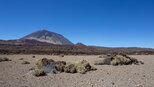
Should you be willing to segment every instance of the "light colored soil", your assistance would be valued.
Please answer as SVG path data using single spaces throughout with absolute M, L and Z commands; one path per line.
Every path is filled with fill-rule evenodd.
M 144 61 L 144 65 L 136 65 L 118 66 L 104 65 L 94 66 L 99 70 L 89 72 L 85 74 L 74 74 L 66 73 L 54 74 L 50 74 L 46 76 L 40 77 L 35 77 L 31 75 L 27 74 L 28 73 L 30 68 L 35 67 L 35 61 L 38 59 L 45 57 L 49 59 L 69 61 L 77 61 L 85 59 L 85 60 L 89 61 L 92 66 L 96 60 L 100 60 L 102 59 L 97 57 L 99 56 L 68 56 L 62 57 L 46 55 L 36 55 L 36 58 L 32 58 L 32 55 L 0 55 L 0 57 L 4 57 L 4 56 L 9 58 L 13 60 L 12 61 L 4 62 L 0 62 L 0 87 L 143 87 L 154 87 L 154 55 L 148 55 L 132 56 L 135 57 L 140 61 Z M 30 62 L 31 63 L 27 65 L 23 65 L 20 63 L 24 60 L 18 60 L 21 58 L 25 58 L 23 59 Z M 143 85 L 141 86 L 136 86 L 138 85 Z

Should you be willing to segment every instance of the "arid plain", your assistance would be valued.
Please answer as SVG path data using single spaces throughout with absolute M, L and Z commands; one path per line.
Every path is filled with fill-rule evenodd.
M 45 55 L 35 55 L 37 57 L 33 58 L 32 57 L 33 55 L 0 55 L 2 57 L 7 57 L 13 61 L 0 62 L 0 87 L 154 87 L 154 55 L 131 55 L 131 56 L 136 58 L 139 60 L 144 62 L 144 64 L 140 65 L 124 65 L 120 66 L 104 65 L 94 65 L 94 62 L 98 60 L 103 60 L 97 56 L 70 56 L 61 57 L 57 56 Z M 85 74 L 81 74 L 77 73 L 73 74 L 67 73 L 49 74 L 46 76 L 39 77 L 35 77 L 31 75 L 28 74 L 30 68 L 35 67 L 35 61 L 42 58 L 46 58 L 51 59 L 58 61 L 58 60 L 69 61 L 73 61 L 86 60 L 91 63 L 90 64 L 95 66 L 97 69 L 96 71 L 92 71 L 88 72 Z M 28 61 L 31 63 L 26 65 L 23 65 L 20 63 L 24 60 Z M 23 60 L 18 59 L 23 58 Z

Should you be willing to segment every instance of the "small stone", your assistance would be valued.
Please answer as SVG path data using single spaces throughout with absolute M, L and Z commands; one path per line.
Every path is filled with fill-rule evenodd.
M 4 82 L 5 81 L 0 81 L 0 84 L 3 84 Z
M 143 85 L 141 84 L 137 84 L 136 87 L 143 87 Z
M 110 84 L 115 85 L 115 83 L 113 82 Z
M 23 60 L 25 58 L 21 58 L 18 60 Z

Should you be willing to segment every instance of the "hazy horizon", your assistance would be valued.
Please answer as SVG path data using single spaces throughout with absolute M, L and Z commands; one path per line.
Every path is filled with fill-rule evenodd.
M 4 40 L 17 39 L 21 38 L 31 33 L 45 28 L 49 31 L 57 33 L 62 35 L 75 44 L 79 42 L 88 45 L 98 46 L 111 47 L 139 47 L 154 48 L 154 39 L 153 41 L 154 33 L 154 5 L 154 1 L 150 0 L 129 0 L 125 1 L 119 0 L 90 0 L 92 1 L 86 0 L 64 0 L 66 1 L 61 0 L 57 1 L 53 0 L 41 0 L 37 1 L 27 0 L 0 0 L 0 13 L 1 11 L 0 18 L 0 39 Z

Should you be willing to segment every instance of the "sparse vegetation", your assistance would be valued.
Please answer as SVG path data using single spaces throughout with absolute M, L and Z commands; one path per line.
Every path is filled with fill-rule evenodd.
M 112 65 L 127 65 L 132 63 L 134 61 L 132 61 L 128 58 L 125 57 L 121 55 L 118 55 L 114 57 L 111 62 Z
M 56 67 L 58 71 L 63 72 L 64 72 L 64 70 L 66 63 L 65 61 L 57 61 L 56 63 Z
M 43 58 L 38 60 L 37 60 L 35 64 L 40 67 L 43 66 L 45 66 L 51 63 L 52 62 L 56 62 L 54 60 L 45 58 Z
M 96 68 L 92 67 L 89 63 L 88 61 L 84 60 L 83 60 L 79 62 L 70 62 L 66 63 L 66 65 L 64 69 L 64 72 L 69 73 L 79 73 L 84 74 L 89 71 L 94 70 L 96 70 Z
M 9 61 L 10 61 L 12 60 L 6 57 L 2 58 L 0 58 L 0 62 Z
M 77 62 L 67 62 L 67 63 L 64 61 L 55 61 L 51 59 L 43 58 L 41 59 L 36 61 L 36 65 L 37 65 L 39 69 L 44 69 L 46 72 L 46 68 L 48 70 L 52 70 L 49 72 L 56 73 L 58 72 L 56 71 L 60 72 L 73 73 L 79 73 L 84 74 L 89 71 L 96 70 L 96 68 L 90 65 L 88 61 L 84 60 Z
M 30 62 L 26 61 L 24 61 L 20 64 L 30 64 Z
M 110 64 L 115 66 L 118 65 L 123 65 L 136 64 L 140 64 L 138 63 L 143 64 L 144 64 L 142 61 L 138 61 L 138 60 L 132 57 L 130 57 L 124 54 L 120 53 L 118 54 L 112 54 L 105 56 L 108 57 L 101 61 L 97 61 L 93 64 L 98 65 L 104 65 L 105 64 L 110 65 Z
M 42 69 L 36 69 L 38 70 L 34 70 L 33 75 L 39 77 L 37 76 L 42 76 L 46 75 L 45 71 Z
M 76 68 L 75 64 L 67 63 L 65 67 L 64 68 L 64 72 L 69 73 L 76 73 Z
M 103 55 L 100 55 L 99 58 L 103 58 Z

